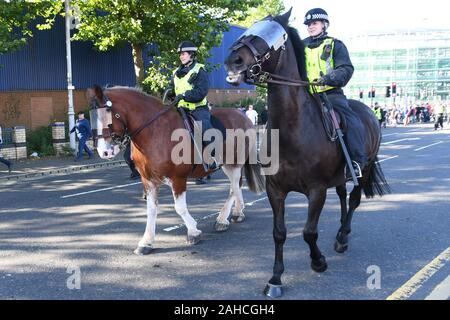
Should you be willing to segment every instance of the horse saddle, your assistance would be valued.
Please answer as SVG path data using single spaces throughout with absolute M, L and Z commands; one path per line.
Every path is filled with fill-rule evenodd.
M 222 122 L 216 117 L 215 118 L 212 114 L 210 118 L 210 121 L 213 128 L 218 130 L 222 133 L 223 141 L 225 141 L 226 135 L 226 129 Z M 189 126 L 190 127 L 185 129 L 190 130 L 190 132 L 194 132 L 195 124 L 196 126 L 196 121 L 201 121 L 201 119 L 197 119 L 190 113 L 187 112 L 185 113 L 188 119 Z
M 335 128 L 334 120 L 335 118 L 337 126 L 341 129 L 343 133 L 347 132 L 347 123 L 344 114 L 337 109 L 330 105 L 330 106 L 321 99 L 320 95 L 314 94 L 313 96 L 317 102 L 321 109 L 322 118 L 323 126 L 329 137 L 334 136 L 334 132 Z

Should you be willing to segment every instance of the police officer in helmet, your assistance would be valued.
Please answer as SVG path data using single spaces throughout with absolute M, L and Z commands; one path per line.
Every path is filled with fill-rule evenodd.
M 207 130 L 213 128 L 211 124 L 211 117 L 206 97 L 209 89 L 209 85 L 208 76 L 204 65 L 197 62 L 196 55 L 198 48 L 192 41 L 182 41 L 177 50 L 181 64 L 173 73 L 173 77 L 168 90 L 170 96 L 174 97 L 174 101 L 177 103 L 179 108 L 183 108 L 186 112 L 191 113 L 197 121 L 201 121 L 202 127 L 202 135 Z M 216 163 L 214 162 L 207 167 L 212 170 L 216 168 Z
M 367 157 L 364 147 L 364 143 L 365 129 L 355 112 L 351 109 L 342 89 L 350 80 L 354 70 L 348 51 L 343 42 L 327 35 L 327 31 L 329 24 L 329 18 L 327 12 L 320 8 L 314 8 L 307 12 L 304 19 L 304 23 L 307 27 L 309 37 L 304 39 L 308 80 L 317 82 L 322 85 L 310 88 L 311 94 L 315 91 L 321 95 L 325 94 L 333 106 L 345 116 L 347 123 L 347 133 L 345 137 L 346 142 L 357 178 L 362 176 L 362 170 L 367 164 Z

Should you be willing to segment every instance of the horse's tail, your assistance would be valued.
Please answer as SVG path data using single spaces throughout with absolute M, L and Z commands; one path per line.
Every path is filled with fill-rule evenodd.
M 389 185 L 386 180 L 380 164 L 378 161 L 378 157 L 376 157 L 374 162 L 373 162 L 366 182 L 363 186 L 363 190 L 366 198 L 372 198 L 376 195 L 382 196 L 391 193 L 391 189 Z
M 244 165 L 244 170 L 248 186 L 251 191 L 255 193 L 261 193 L 265 191 L 265 179 L 263 175 L 261 173 L 261 166 L 258 162 L 258 164 L 250 164 L 248 158 L 246 162 Z

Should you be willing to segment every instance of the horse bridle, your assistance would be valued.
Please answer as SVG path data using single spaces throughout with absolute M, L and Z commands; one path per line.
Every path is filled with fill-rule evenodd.
M 108 128 L 102 128 L 102 135 L 96 135 L 95 138 L 101 137 L 105 138 L 110 138 L 113 140 L 114 144 L 118 144 L 120 148 L 125 147 L 131 140 L 134 137 L 158 118 L 165 113 L 171 110 L 175 103 L 171 103 L 164 108 L 158 112 L 146 122 L 132 132 L 128 134 L 127 126 L 118 112 L 115 112 L 114 117 L 121 123 L 124 134 L 122 136 L 112 131 L 112 115 L 111 117 L 111 121 L 107 124 Z M 105 108 L 108 113 L 112 113 L 113 105 L 111 101 L 103 91 L 103 97 L 102 106 L 98 106 L 97 99 L 94 99 L 95 103 L 90 109 L 100 109 Z
M 294 79 L 287 78 L 276 74 L 280 66 L 282 56 L 286 49 L 285 44 L 288 38 L 288 36 L 282 25 L 270 18 L 263 20 L 259 23 L 274 24 L 278 24 L 275 28 L 278 32 L 279 37 L 272 42 L 267 41 L 258 31 L 252 33 L 252 27 L 244 33 L 230 48 L 231 51 L 235 51 L 244 46 L 248 48 L 252 53 L 255 63 L 249 66 L 245 72 L 244 80 L 247 84 L 261 86 L 266 83 L 279 84 L 293 86 L 302 86 L 317 85 L 317 83 Z M 280 50 L 274 73 L 271 73 L 263 70 L 262 64 L 271 58 L 272 51 L 276 52 Z M 268 48 L 265 52 L 261 52 L 250 42 L 255 36 L 263 40 L 266 44 Z

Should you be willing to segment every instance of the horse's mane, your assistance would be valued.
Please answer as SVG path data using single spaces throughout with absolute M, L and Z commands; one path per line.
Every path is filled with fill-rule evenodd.
M 288 37 L 289 37 L 293 46 L 297 62 L 299 74 L 302 80 L 307 81 L 306 64 L 305 48 L 304 44 L 299 35 L 297 30 L 293 27 L 287 26 L 286 28 L 288 33 Z M 284 25 L 282 21 L 280 16 L 278 16 L 273 19 L 282 25 Z
M 109 87 L 105 89 L 110 90 L 125 90 L 137 93 L 147 98 L 155 99 L 156 100 L 160 101 L 160 99 L 145 92 L 140 88 L 138 87 L 117 86 L 112 86 L 114 87 Z
M 296 29 L 292 27 L 288 27 L 288 34 L 291 40 L 293 46 L 296 57 L 298 68 L 299 74 L 302 80 L 307 81 L 306 64 L 305 48 L 304 44 L 299 35 L 297 30 Z

